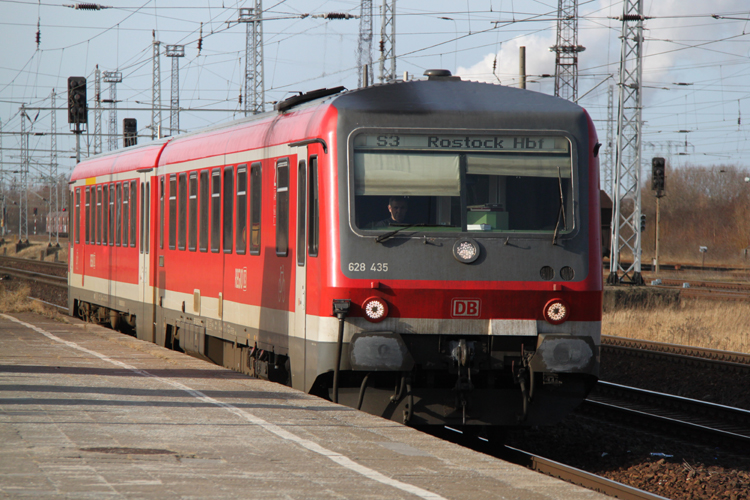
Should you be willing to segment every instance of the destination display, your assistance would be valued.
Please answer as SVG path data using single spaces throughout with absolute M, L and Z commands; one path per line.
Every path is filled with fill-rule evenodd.
M 448 135 L 440 134 L 417 135 L 407 134 L 360 134 L 354 138 L 354 149 L 397 150 L 407 149 L 415 150 L 452 151 L 530 152 L 559 153 L 567 153 L 569 149 L 569 141 L 565 137 L 509 135 L 505 136 Z

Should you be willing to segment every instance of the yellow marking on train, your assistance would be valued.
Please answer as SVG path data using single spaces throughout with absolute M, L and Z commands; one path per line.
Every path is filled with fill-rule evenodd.
M 87 178 L 85 181 L 85 185 L 92 185 L 96 184 L 96 177 L 91 177 L 93 178 Z

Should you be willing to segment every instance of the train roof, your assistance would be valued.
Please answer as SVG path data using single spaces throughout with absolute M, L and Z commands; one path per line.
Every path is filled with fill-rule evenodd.
M 424 126 L 424 116 L 435 115 L 430 125 L 440 128 L 483 128 L 488 129 L 511 128 L 537 128 L 569 130 L 577 123 L 583 130 L 589 119 L 581 106 L 567 100 L 534 91 L 495 84 L 462 80 L 449 74 L 445 76 L 431 76 L 427 79 L 374 85 L 348 91 L 342 87 L 334 89 L 321 89 L 287 99 L 276 104 L 274 111 L 243 118 L 196 131 L 92 157 L 76 166 L 71 176 L 71 181 L 89 177 L 134 170 L 150 166 L 165 165 L 246 150 L 249 143 L 269 146 L 318 137 L 323 123 L 335 120 L 349 128 L 360 126 Z

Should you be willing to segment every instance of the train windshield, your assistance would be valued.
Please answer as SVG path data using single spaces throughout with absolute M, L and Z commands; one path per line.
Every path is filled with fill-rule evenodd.
M 362 230 L 392 230 L 407 225 L 424 226 L 424 232 L 441 231 L 485 233 L 523 232 L 564 234 L 573 230 L 574 214 L 571 149 L 569 140 L 561 136 L 479 136 L 360 134 L 353 140 L 353 225 Z

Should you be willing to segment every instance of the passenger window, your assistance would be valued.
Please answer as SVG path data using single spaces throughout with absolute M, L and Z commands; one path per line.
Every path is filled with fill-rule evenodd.
M 187 173 L 179 173 L 179 210 L 178 215 L 179 219 L 178 230 L 178 250 L 185 250 L 186 246 L 187 213 Z
M 80 243 L 80 220 L 81 212 L 80 208 L 81 196 L 80 188 L 75 189 L 75 212 L 74 216 L 75 230 L 75 243 Z
M 94 214 L 95 220 L 94 226 L 95 228 L 95 235 L 96 243 L 99 244 L 101 243 L 101 239 L 102 203 L 102 187 L 98 185 L 96 193 L 96 213 Z
M 261 231 L 262 183 L 262 175 L 261 162 L 251 164 L 251 189 L 250 212 L 250 253 L 256 255 L 260 255 Z
M 129 219 L 130 211 L 129 213 L 130 203 L 130 191 L 128 182 L 123 182 L 123 194 L 122 217 L 122 247 L 127 247 L 129 240 Z
M 196 250 L 197 240 L 197 173 L 194 172 L 190 174 L 189 189 L 189 228 L 188 249 L 193 252 Z
M 200 234 L 199 247 L 201 252 L 207 252 L 208 246 L 208 236 L 209 204 L 209 196 L 210 190 L 208 178 L 209 172 L 206 170 L 200 172 Z
M 215 253 L 220 252 L 221 226 L 220 218 L 221 216 L 221 170 L 217 168 L 212 171 L 211 208 L 211 251 Z
M 145 200 L 144 191 L 145 188 L 144 184 L 140 184 L 140 224 L 141 230 L 145 229 L 144 221 L 145 213 L 145 209 L 144 204 Z M 144 241 L 145 239 L 142 233 L 140 240 L 140 253 L 143 254 L 144 248 Z
M 165 213 L 165 180 L 163 176 L 159 178 L 159 208 L 160 230 L 159 245 L 160 249 L 164 249 Z
M 176 247 L 176 228 L 177 206 L 177 185 L 176 174 L 170 175 L 169 194 L 169 249 L 173 251 Z
M 150 186 L 150 182 L 147 182 L 146 185 L 144 201 L 145 209 L 145 229 L 144 234 L 145 238 L 145 253 L 149 255 L 150 247 Z
M 103 245 L 107 245 L 109 240 L 108 235 L 109 224 L 108 220 L 109 206 L 108 197 L 109 190 L 107 185 L 104 185 L 102 189 L 102 212 L 101 210 L 102 217 L 102 236 L 101 240 Z
M 116 204 L 115 208 L 116 226 L 116 246 L 121 246 L 122 236 L 122 184 L 117 182 L 116 189 Z
M 232 251 L 233 208 L 233 200 L 234 196 L 233 181 L 234 171 L 233 167 L 224 167 L 224 181 L 223 230 L 223 249 L 224 253 L 231 253 Z
M 130 193 L 131 197 L 130 202 L 130 247 L 136 247 L 137 229 L 137 213 L 138 201 L 137 181 L 134 180 L 130 182 Z
M 239 165 L 237 172 L 236 216 L 237 218 L 236 241 L 236 253 L 242 255 L 246 253 L 247 231 L 247 165 Z
M 85 243 L 89 245 L 90 239 L 90 189 L 88 186 L 85 191 L 85 208 L 84 212 L 85 222 Z
M 115 241 L 115 185 L 110 183 L 109 188 L 109 216 L 108 214 L 109 222 L 109 236 L 110 234 L 109 243 L 110 246 L 114 245 Z
M 305 160 L 300 160 L 298 164 L 298 169 L 297 186 L 298 190 L 297 211 L 297 264 L 304 267 L 305 261 L 305 234 L 306 222 L 305 218 L 306 208 L 306 164 Z
M 308 221 L 308 252 L 309 256 L 314 257 L 318 255 L 319 237 L 319 211 L 318 188 L 317 166 L 318 162 L 318 158 L 314 156 L 310 158 L 309 177 L 309 198 Z
M 289 204 L 289 172 L 288 159 L 285 158 L 278 161 L 276 167 L 276 206 L 277 210 L 276 225 L 276 256 L 288 256 L 288 228 L 289 218 L 288 214 Z

